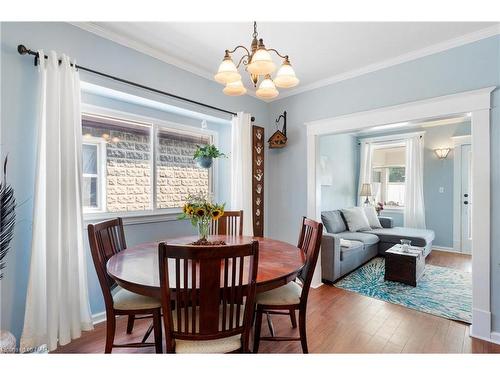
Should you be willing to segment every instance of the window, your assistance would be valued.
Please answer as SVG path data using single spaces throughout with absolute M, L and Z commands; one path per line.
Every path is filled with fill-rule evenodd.
M 194 128 L 191 132 L 186 125 L 181 131 L 178 125 L 161 123 L 138 122 L 127 118 L 107 117 L 85 113 L 82 120 L 82 168 L 83 172 L 82 191 L 83 208 L 85 213 L 108 212 L 138 212 L 161 213 L 172 211 L 177 212 L 182 206 L 187 195 L 198 191 L 211 192 L 211 177 L 207 170 L 198 168 L 192 156 L 197 145 L 213 142 L 211 135 Z
M 404 207 L 405 199 L 405 147 L 385 147 L 383 148 L 375 149 L 373 154 L 372 169 L 372 175 L 373 195 L 376 202 L 383 202 L 386 208 L 400 209 Z

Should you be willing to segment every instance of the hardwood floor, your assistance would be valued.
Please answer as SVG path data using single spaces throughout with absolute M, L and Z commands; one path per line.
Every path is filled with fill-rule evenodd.
M 308 318 L 307 322 L 309 351 L 313 353 L 500 353 L 500 346 L 469 337 L 469 325 L 416 311 L 330 286 L 324 285 L 311 291 L 308 306 Z M 58 349 L 56 353 L 102 353 L 104 349 L 105 323 L 99 323 L 92 332 L 85 332 L 82 337 L 65 346 Z M 434 251 L 427 259 L 428 264 L 451 267 L 470 271 L 470 256 Z M 131 335 L 126 334 L 126 318 L 118 319 L 117 328 L 117 343 L 129 340 L 140 340 L 149 324 L 148 320 L 138 320 Z M 300 342 L 264 342 L 260 344 L 259 353 L 301 353 Z M 292 329 L 288 317 L 273 316 L 273 321 L 277 334 L 286 336 L 298 334 L 297 329 Z M 116 348 L 113 353 L 153 353 L 155 348 L 128 349 Z M 263 324 L 263 334 L 268 335 L 267 325 Z

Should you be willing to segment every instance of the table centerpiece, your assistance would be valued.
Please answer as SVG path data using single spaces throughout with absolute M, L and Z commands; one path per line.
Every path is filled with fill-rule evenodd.
M 198 231 L 199 240 L 191 244 L 198 245 L 215 245 L 226 244 L 222 241 L 213 241 L 211 242 L 207 239 L 211 222 L 216 221 L 224 214 L 225 203 L 221 204 L 212 202 L 208 195 L 202 192 L 195 194 L 191 194 L 186 198 L 186 202 L 183 207 L 183 212 L 179 217 L 179 219 L 189 219 L 191 223 Z

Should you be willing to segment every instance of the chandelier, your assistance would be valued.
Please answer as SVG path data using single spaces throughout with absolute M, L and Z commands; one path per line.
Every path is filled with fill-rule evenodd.
M 241 44 L 230 50 L 225 50 L 224 58 L 214 78 L 217 82 L 225 85 L 223 91 L 226 95 L 233 96 L 244 95 L 247 91 L 242 82 L 242 77 L 237 69 L 242 65 L 246 66 L 245 70 L 249 73 L 251 81 L 256 88 L 259 83 L 256 93 L 257 97 L 264 99 L 271 99 L 276 97 L 279 93 L 276 87 L 283 88 L 290 88 L 296 86 L 299 82 L 290 63 L 289 56 L 280 54 L 276 49 L 266 48 L 262 39 L 258 39 L 257 25 L 254 21 L 254 26 L 253 39 L 251 45 L 250 50 Z M 276 66 L 271 57 L 271 51 L 284 60 L 274 79 L 270 75 L 275 71 Z M 232 54 L 241 48 L 247 52 L 239 60 L 237 66 L 232 59 Z

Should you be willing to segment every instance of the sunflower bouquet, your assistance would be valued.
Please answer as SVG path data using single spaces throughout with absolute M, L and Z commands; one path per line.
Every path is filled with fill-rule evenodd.
M 206 240 L 209 230 L 210 222 L 213 220 L 218 220 L 224 213 L 224 208 L 225 204 L 212 203 L 210 199 L 203 193 L 201 192 L 196 194 L 191 194 L 186 198 L 186 202 L 183 207 L 183 212 L 179 217 L 179 219 L 189 219 L 192 225 L 198 229 L 200 240 Z

